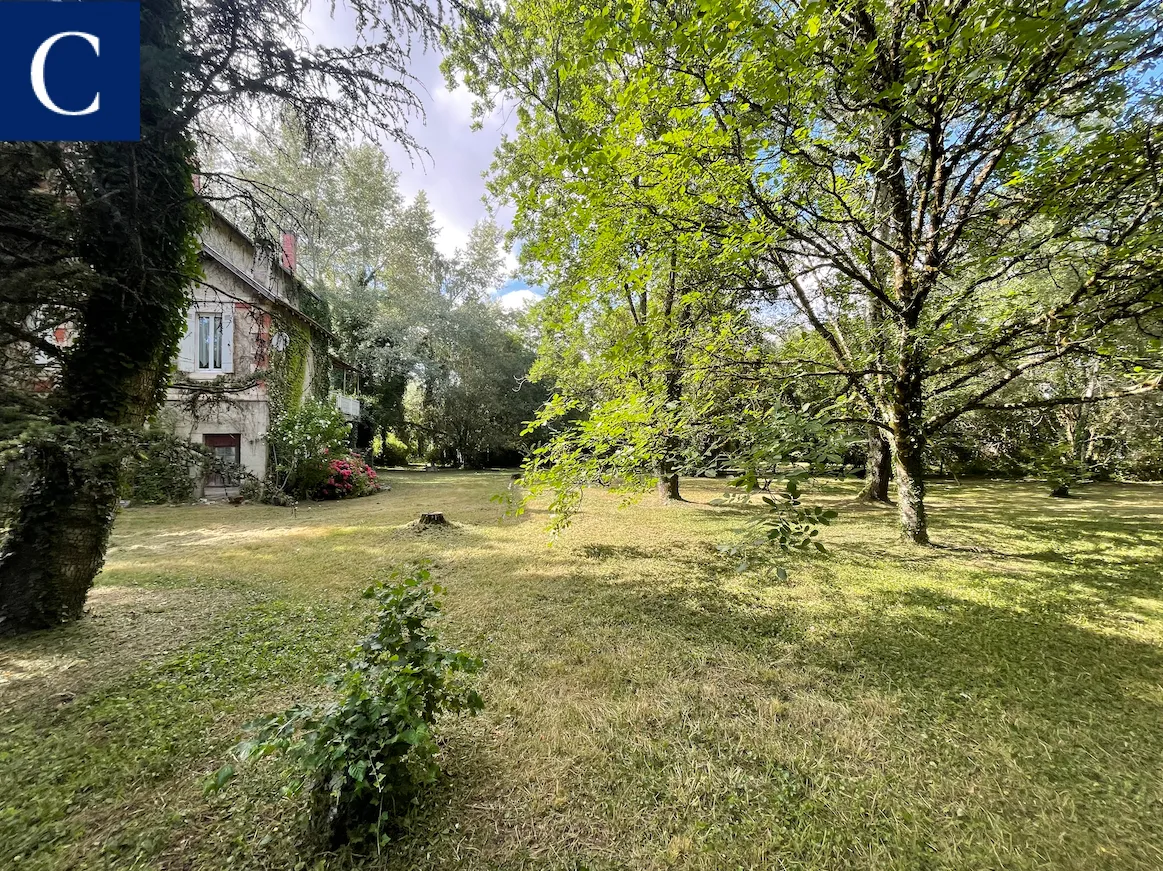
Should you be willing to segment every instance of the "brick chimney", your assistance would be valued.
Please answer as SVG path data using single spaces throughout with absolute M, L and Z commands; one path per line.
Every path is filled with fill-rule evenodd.
M 292 233 L 284 232 L 282 235 L 282 264 L 285 269 L 293 274 L 295 272 L 297 261 L 297 237 Z

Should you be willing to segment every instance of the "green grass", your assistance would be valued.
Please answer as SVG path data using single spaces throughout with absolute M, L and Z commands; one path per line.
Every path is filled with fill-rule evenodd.
M 119 517 L 108 562 L 92 597 L 92 615 L 77 626 L 0 645 L 0 868 L 296 868 L 296 799 L 282 797 L 276 761 L 247 765 L 223 795 L 204 799 L 201 788 L 252 716 L 322 692 L 317 684 L 366 625 L 359 589 L 400 561 L 426 556 L 446 588 L 447 636 L 490 661 L 479 682 L 488 707 L 482 716 L 445 727 L 445 779 L 406 822 L 391 850 L 360 867 L 398 869 L 1157 869 L 1163 866 L 1163 486 L 1092 486 L 1072 500 L 1053 500 L 1033 485 L 967 483 L 932 487 L 934 550 L 897 544 L 893 511 L 850 504 L 855 486 L 830 483 L 809 498 L 841 508 L 841 521 L 827 531 L 831 557 L 793 561 L 789 582 L 734 571 L 714 550 L 741 518 L 731 509 L 711 507 L 715 483 L 689 484 L 687 505 L 619 507 L 618 497 L 590 493 L 575 526 L 548 548 L 541 511 L 501 523 L 488 497 L 508 484 L 508 475 L 395 473 L 390 494 L 299 509 L 218 506 L 130 509 Z M 443 510 L 456 526 L 417 534 L 406 523 L 428 510 Z

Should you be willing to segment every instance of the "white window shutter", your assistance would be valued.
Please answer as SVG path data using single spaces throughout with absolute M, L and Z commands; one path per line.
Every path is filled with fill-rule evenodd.
M 193 372 L 196 367 L 196 332 L 197 322 L 195 309 L 191 308 L 187 313 L 185 334 L 181 340 L 179 346 L 177 365 L 178 370 L 182 372 Z
M 234 306 L 231 302 L 223 308 L 222 319 L 223 336 L 222 359 L 222 372 L 227 373 L 233 373 L 234 369 L 233 359 L 234 329 Z

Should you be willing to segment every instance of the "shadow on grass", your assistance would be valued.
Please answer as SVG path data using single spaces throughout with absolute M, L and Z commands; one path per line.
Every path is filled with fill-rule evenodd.
M 856 774 L 811 721 L 788 721 L 789 743 L 813 747 L 803 778 L 802 808 L 782 809 L 792 844 L 809 844 L 811 831 L 831 831 L 853 858 L 879 837 L 901 849 L 912 843 L 930 867 L 982 867 L 986 856 L 1006 867 L 1027 867 L 1035 854 L 1050 867 L 1092 867 L 1076 846 L 1120 842 L 1119 860 L 1109 867 L 1149 867 L 1163 844 L 1156 822 L 1163 743 L 1159 736 L 1163 650 L 1150 640 L 1108 630 L 1121 618 L 1112 608 L 1127 594 L 1161 596 L 1163 581 L 1145 570 L 1078 581 L 1057 560 L 1026 559 L 1027 569 L 1011 576 L 964 567 L 952 590 L 939 589 L 941 554 L 926 574 L 897 587 L 846 592 L 827 583 L 812 603 L 749 583 L 693 554 L 670 554 L 671 580 L 634 576 L 636 567 L 661 555 L 646 546 L 591 545 L 599 557 L 577 562 L 567 580 L 529 564 L 513 567 L 511 581 L 545 596 L 540 650 L 518 669 L 550 683 L 556 679 L 537 659 L 558 655 L 581 672 L 612 652 L 629 657 L 619 680 L 572 678 L 580 706 L 600 712 L 610 705 L 670 705 L 669 680 L 725 681 L 713 731 L 727 744 L 713 744 L 716 755 L 735 747 L 757 772 L 790 764 L 744 730 L 742 750 L 727 740 L 770 700 L 789 705 L 807 695 L 833 718 L 824 727 L 860 734 L 867 699 L 880 699 L 885 721 L 867 721 L 867 729 L 887 735 Z M 669 751 L 648 764 L 670 772 L 696 762 Z M 611 776 L 648 784 L 659 773 L 628 767 Z M 614 557 L 631 560 L 630 571 L 614 578 L 607 571 Z M 990 823 L 973 829 L 954 807 Z M 971 598 L 979 588 L 993 585 L 991 602 Z M 658 740 L 684 746 L 680 735 L 663 732 Z M 992 843 L 999 825 L 1008 835 L 1003 847 Z M 461 560 L 458 568 L 471 577 L 473 560 Z M 671 714 L 687 729 L 686 712 Z M 806 862 L 814 855 L 808 845 L 799 857 Z
M 311 675 L 334 665 L 364 619 L 360 606 L 335 607 L 409 540 L 436 562 L 447 596 L 451 639 L 493 660 L 483 678 L 492 690 L 484 717 L 449 728 L 450 777 L 433 787 L 390 867 L 606 867 L 595 856 L 658 857 L 693 832 L 673 864 L 688 868 L 763 867 L 750 845 L 770 844 L 786 867 L 879 867 L 932 868 L 1160 868 L 1162 650 L 1133 614 L 1163 598 L 1163 578 L 1149 548 L 1161 535 L 1155 509 L 1117 499 L 1065 507 L 1034 492 L 937 487 L 933 532 L 947 547 L 926 550 L 895 546 L 893 513 L 861 512 L 859 522 L 839 528 L 832 558 L 795 565 L 787 586 L 762 586 L 713 552 L 737 517 L 763 510 L 678 506 L 673 527 L 644 511 L 645 533 L 595 523 L 553 551 L 529 548 L 530 535 L 486 530 L 486 508 L 460 510 L 465 524 L 448 533 L 393 532 L 414 511 L 373 518 L 303 543 L 303 553 L 324 551 L 344 568 L 320 593 L 312 576 L 285 590 L 278 565 L 256 582 L 289 599 L 221 616 L 205 634 L 108 688 L 22 723 L 5 765 L 27 810 L 0 823 L 0 833 L 46 854 L 75 841 L 72 802 L 93 804 L 97 822 L 124 814 L 123 792 L 155 775 L 197 792 L 199 765 L 213 771 L 245 715 L 315 690 Z M 275 819 L 259 784 L 253 820 L 234 822 L 226 804 L 206 816 L 220 842 L 190 858 L 198 839 L 172 838 L 170 867 L 223 867 L 214 850 L 237 853 L 241 867 L 259 867 L 264 849 L 250 831 Z M 190 547 L 165 556 L 166 572 L 206 558 Z M 1109 859 L 1078 851 L 1079 841 L 1123 851 Z M 175 826 L 160 809 L 144 816 L 166 833 Z

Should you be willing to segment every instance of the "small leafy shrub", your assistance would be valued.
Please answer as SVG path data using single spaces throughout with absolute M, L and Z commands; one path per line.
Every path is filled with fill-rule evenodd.
M 354 471 L 351 461 L 347 459 L 331 460 L 328 465 L 329 475 L 320 487 L 317 495 L 323 499 L 341 499 L 351 495 L 354 488 Z
M 252 502 L 264 502 L 267 488 L 263 480 L 252 474 L 246 473 L 242 477 L 239 489 L 239 494 L 244 500 Z
M 298 503 L 295 498 L 277 487 L 269 480 L 262 479 L 251 473 L 242 472 L 239 494 L 245 501 L 287 507 L 293 506 Z
M 373 467 L 363 462 L 357 455 L 354 460 L 355 464 L 353 496 L 364 496 L 379 492 L 382 488 L 378 481 L 378 475 Z
M 309 791 L 309 827 L 317 847 L 332 849 L 344 843 L 386 843 L 391 823 L 418 801 L 418 788 L 435 781 L 440 772 L 436 728 L 442 715 L 479 712 L 484 702 L 464 679 L 484 666 L 480 659 L 442 645 L 433 625 L 440 612 L 440 586 L 429 586 L 430 573 L 424 566 L 392 572 L 389 583 L 379 582 L 364 592 L 377 606 L 375 629 L 349 655 L 343 671 L 327 679 L 338 698 L 323 704 L 301 705 L 248 725 L 251 737 L 234 749 L 241 761 L 269 754 L 281 754 L 294 762 L 290 792 Z M 227 765 L 207 785 L 208 790 L 221 789 L 234 773 Z

